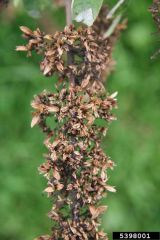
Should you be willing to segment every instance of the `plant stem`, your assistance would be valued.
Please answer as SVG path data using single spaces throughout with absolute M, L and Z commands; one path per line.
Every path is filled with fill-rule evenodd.
M 104 35 L 104 38 L 106 38 L 110 37 L 119 23 L 121 19 L 121 15 L 118 15 L 113 21 L 111 25 L 111 27 L 110 25 L 107 31 Z
M 66 17 L 66 19 L 67 26 L 70 26 L 72 23 L 72 15 L 71 8 L 72 0 L 65 0 Z M 72 65 L 74 62 L 74 56 L 70 50 L 67 55 L 67 59 L 68 65 Z M 75 80 L 73 76 L 70 76 L 70 78 L 71 86 L 73 86 L 74 88 L 75 84 Z
M 78 217 L 79 213 L 79 203 L 77 201 L 76 196 L 76 192 L 74 191 L 72 191 L 72 200 L 73 202 L 71 207 L 72 211 L 72 221 L 78 221 L 79 215 Z M 68 27 L 69 26 L 72 24 L 72 15 L 71 8 L 72 0 L 65 0 L 66 17 L 66 21 Z M 72 50 L 70 50 L 67 55 L 67 59 L 68 65 L 70 65 L 74 63 L 74 56 L 73 52 L 70 51 Z M 74 87 L 76 85 L 75 80 L 73 76 L 70 76 L 70 78 L 71 86 Z

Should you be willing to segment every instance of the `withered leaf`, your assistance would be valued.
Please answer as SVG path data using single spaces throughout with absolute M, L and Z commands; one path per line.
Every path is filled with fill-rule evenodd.
M 31 124 L 31 128 L 32 128 L 40 122 L 40 115 L 39 114 L 35 114 L 32 119 Z
M 90 76 L 89 76 L 84 80 L 83 80 L 81 85 L 82 89 L 87 87 L 88 83 L 89 85 Z
M 44 39 L 51 40 L 52 40 L 52 35 L 48 34 L 44 36 Z
M 46 173 L 50 170 L 50 166 L 51 167 L 49 163 L 45 163 L 41 165 L 40 166 L 38 169 L 40 173 Z
M 63 107 L 61 108 L 61 112 L 64 113 L 68 111 L 68 106 Z
M 79 129 L 80 127 L 80 123 L 77 123 L 73 125 L 72 128 L 75 129 Z
M 91 115 L 86 119 L 88 120 L 88 124 L 91 125 L 92 125 L 95 119 L 96 118 L 92 115 Z
M 55 192 L 54 191 L 53 187 L 48 187 L 43 191 L 49 193 Z
M 47 108 L 49 112 L 59 112 L 59 107 L 55 106 L 48 106 Z
M 72 232 L 72 233 L 77 235 L 77 229 L 71 226 L 70 227 L 70 228 Z
M 17 46 L 16 49 L 16 51 L 28 51 L 28 50 L 27 46 Z
M 60 183 L 58 183 L 57 186 L 57 190 L 62 190 L 64 187 L 64 185 Z
M 73 189 L 73 185 L 72 184 L 68 184 L 67 189 L 69 191 Z
M 111 192 L 116 192 L 116 191 L 115 187 L 108 185 L 107 184 L 106 189 Z
M 118 92 L 114 92 L 114 93 L 109 96 L 109 97 L 114 99 L 118 94 Z
M 29 27 L 24 26 L 20 26 L 21 31 L 28 35 L 33 35 L 33 31 L 28 28 Z
M 56 140 L 52 143 L 52 147 L 55 148 L 60 142 L 60 140 Z
M 62 62 L 61 64 L 60 62 L 56 64 L 57 69 L 61 72 L 62 72 L 64 68 L 62 64 Z
M 92 219 L 95 219 L 96 218 L 101 214 L 107 209 L 107 206 L 99 206 L 97 209 L 95 206 L 91 205 L 89 207 L 90 212 L 92 216 Z
M 107 162 L 107 167 L 109 167 L 112 171 L 115 165 L 116 167 L 116 165 L 113 161 L 109 160 Z
M 38 28 L 34 31 L 33 32 L 34 36 L 38 38 L 42 36 L 42 34 L 39 28 Z
M 48 65 L 44 68 L 43 73 L 45 75 L 46 75 L 52 70 L 52 66 L 50 65 Z
M 55 179 L 60 180 L 61 178 L 59 173 L 55 168 L 53 171 L 53 175 Z
M 81 155 L 78 151 L 74 151 L 74 153 L 75 155 L 80 156 Z
M 106 137 L 106 134 L 108 129 L 106 128 L 104 128 L 102 132 L 104 137 L 105 135 Z
M 102 238 L 106 237 L 106 235 L 103 231 L 99 231 L 98 235 L 101 237 L 104 237 Z M 106 240 L 108 239 L 106 238 L 105 238 Z
M 104 182 L 108 179 L 107 178 L 106 174 L 104 170 L 102 170 L 101 173 L 101 177 Z
M 49 57 L 51 56 L 54 56 L 55 52 L 55 50 L 49 49 L 50 50 L 46 50 L 48 51 L 44 54 Z M 46 65 L 46 67 L 47 67 L 47 66 Z
M 57 50 L 59 55 L 60 57 L 63 53 L 63 49 L 59 47 L 58 47 L 58 48 Z
M 57 154 L 55 150 L 53 150 L 51 156 L 51 157 L 55 162 L 57 159 Z

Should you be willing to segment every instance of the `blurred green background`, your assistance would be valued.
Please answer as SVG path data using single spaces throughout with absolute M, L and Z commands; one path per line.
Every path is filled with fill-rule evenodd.
M 110 184 L 115 185 L 117 189 L 117 194 L 109 193 L 104 202 L 110 207 L 103 218 L 103 227 L 110 235 L 112 231 L 160 231 L 160 136 L 159 132 L 160 114 L 159 108 L 160 98 L 160 57 L 155 60 L 150 60 L 150 57 L 159 46 L 159 35 L 150 34 L 157 31 L 148 9 L 152 1 L 138 1 L 130 0 L 125 8 L 124 14 L 128 19 L 128 29 L 122 34 L 114 52 L 114 57 L 117 63 L 116 68 L 109 78 L 107 86 L 109 92 L 119 91 L 118 97 L 119 107 L 117 111 L 118 121 L 111 123 L 108 135 L 103 143 L 106 153 L 116 162 L 117 166 L 114 171 L 109 172 Z M 57 29 L 62 29 L 65 24 L 64 10 L 60 8 L 46 9 L 37 20 L 28 15 L 39 15 L 39 12 L 28 12 L 21 7 L 14 8 L 11 3 L 8 8 L 0 12 L 0 122 L 0 132 L 1 136 L 0 143 L 0 240 L 28 240 L 40 235 L 49 233 L 51 223 L 47 216 L 52 204 L 42 193 L 47 182 L 38 173 L 37 168 L 43 161 L 43 154 L 46 150 L 43 145 L 44 136 L 38 128 L 30 129 L 31 113 L 30 103 L 34 95 L 45 89 L 54 90 L 54 79 L 50 78 L 46 79 L 40 74 L 38 63 L 41 57 L 26 58 L 25 53 L 16 52 L 15 47 L 24 43 L 19 30 L 19 25 L 25 25 L 33 29 L 38 26 L 47 32 L 53 32 Z M 117 1 L 107 1 L 113 4 Z

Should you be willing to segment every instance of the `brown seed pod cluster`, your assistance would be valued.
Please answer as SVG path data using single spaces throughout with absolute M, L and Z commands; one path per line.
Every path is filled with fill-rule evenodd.
M 46 133 L 46 137 L 45 144 L 48 150 L 46 157 L 46 161 L 39 168 L 40 173 L 44 175 L 48 182 L 48 186 L 44 191 L 53 199 L 54 204 L 49 214 L 54 223 L 51 236 L 42 236 L 37 240 L 58 240 L 62 239 L 67 240 L 103 240 L 107 238 L 103 231 L 99 230 L 99 216 L 106 210 L 106 206 L 101 206 L 97 203 L 104 196 L 107 191 L 115 192 L 114 187 L 108 185 L 108 178 L 106 174 L 106 169 L 113 169 L 114 163 L 106 156 L 101 147 L 101 143 L 102 137 L 106 134 L 107 130 L 105 127 L 101 127 L 97 124 L 97 120 L 105 121 L 108 123 L 115 119 L 111 112 L 116 106 L 116 93 L 109 96 L 105 94 L 98 95 L 88 90 L 85 90 L 80 87 L 68 88 L 64 87 L 58 93 L 50 93 L 44 92 L 40 95 L 36 96 L 31 106 L 36 110 L 33 115 L 31 126 L 39 125 L 42 131 Z M 53 128 L 48 126 L 47 121 L 48 117 L 57 123 Z
M 149 10 L 152 14 L 152 16 L 154 20 L 157 25 L 158 29 L 158 32 L 160 32 L 160 0 L 153 0 L 153 4 L 150 6 Z M 160 49 L 151 57 L 154 58 L 160 53 Z

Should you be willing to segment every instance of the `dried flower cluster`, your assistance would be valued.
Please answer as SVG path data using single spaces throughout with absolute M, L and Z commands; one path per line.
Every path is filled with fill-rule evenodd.
M 153 0 L 153 3 L 149 9 L 149 10 L 152 14 L 152 16 L 158 27 L 158 32 L 160 32 L 160 0 Z M 157 56 L 160 52 L 160 48 L 153 56 L 153 58 Z
M 100 145 L 102 136 L 106 134 L 107 129 L 96 124 L 96 119 L 103 119 L 108 123 L 116 118 L 111 113 L 112 108 L 116 108 L 116 93 L 110 96 L 93 94 L 89 90 L 85 91 L 80 87 L 70 88 L 71 89 L 63 88 L 59 93 L 50 93 L 44 92 L 40 95 L 35 97 L 32 106 L 36 111 L 33 115 L 32 126 L 38 124 L 47 135 L 45 142 L 48 152 L 46 156 L 46 162 L 39 167 L 39 171 L 48 179 L 48 186 L 44 191 L 54 200 L 54 204 L 49 214 L 54 223 L 51 236 L 44 236 L 37 239 L 41 240 L 61 240 L 59 239 L 72 240 L 94 240 L 107 239 L 105 234 L 98 229 L 99 224 L 98 217 L 107 208 L 104 206 L 99 206 L 98 202 L 104 195 L 106 191 L 115 192 L 115 188 L 107 184 L 108 179 L 106 173 L 107 168 L 113 169 L 114 164 L 104 153 Z M 51 116 L 57 123 L 53 130 L 47 125 L 46 120 Z
M 25 37 L 29 39 L 29 43 L 25 46 L 21 46 L 17 47 L 17 50 L 24 51 L 28 51 L 28 55 L 31 55 L 31 51 L 34 50 L 39 54 L 43 54 L 44 57 L 40 65 L 41 70 L 45 76 L 51 76 L 56 72 L 61 79 L 74 79 L 76 85 L 80 85 L 82 81 L 88 79 L 87 83 L 92 82 L 99 82 L 101 78 L 101 73 L 105 68 L 106 64 L 105 63 L 110 60 L 108 57 L 110 54 L 110 45 L 104 48 L 102 39 L 96 39 L 96 34 L 92 30 L 88 28 L 84 29 L 80 28 L 76 30 L 71 26 L 65 28 L 63 32 L 57 32 L 53 35 L 44 35 L 38 28 L 36 31 L 32 31 L 26 27 L 21 27 Z M 75 61 L 68 65 L 67 58 L 67 54 L 69 51 Z

